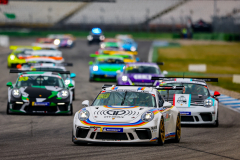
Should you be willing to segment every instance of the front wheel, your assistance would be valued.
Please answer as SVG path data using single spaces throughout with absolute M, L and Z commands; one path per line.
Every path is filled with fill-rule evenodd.
M 73 97 L 72 99 L 74 102 L 75 98 L 75 89 L 73 89 L 72 93 L 73 91 Z
M 181 124 L 180 115 L 177 116 L 176 126 L 175 137 L 173 141 L 173 142 L 178 143 L 180 142 L 181 136 Z
M 159 131 L 158 145 L 162 146 L 165 142 L 165 129 L 163 117 L 162 117 L 160 122 Z
M 9 115 L 10 113 L 10 107 L 8 102 L 7 105 L 6 114 Z

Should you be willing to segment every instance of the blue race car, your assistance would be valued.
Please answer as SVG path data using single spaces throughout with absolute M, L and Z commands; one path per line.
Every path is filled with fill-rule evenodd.
M 123 57 L 119 56 L 112 55 L 108 56 L 104 55 L 98 55 L 100 56 L 96 57 L 95 62 L 90 61 L 89 63 L 90 65 L 89 69 L 90 71 L 90 77 L 89 81 L 116 81 L 117 72 L 121 72 L 123 69 L 125 65 Z
M 137 51 L 138 44 L 132 39 L 130 38 L 125 38 L 127 39 L 122 39 L 121 46 L 125 51 Z

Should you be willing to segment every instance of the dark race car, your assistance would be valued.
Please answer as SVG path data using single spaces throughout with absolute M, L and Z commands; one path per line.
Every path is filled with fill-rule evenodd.
M 22 114 L 67 114 L 72 115 L 72 93 L 69 89 L 74 86 L 70 83 L 67 87 L 64 83 L 63 79 L 60 74 L 60 72 L 55 72 L 29 71 L 10 70 L 10 73 L 20 73 L 16 83 L 12 85 L 12 81 L 7 83 L 8 89 L 8 95 L 7 114 L 11 114 L 15 113 Z M 69 74 L 69 71 L 65 71 L 64 73 Z

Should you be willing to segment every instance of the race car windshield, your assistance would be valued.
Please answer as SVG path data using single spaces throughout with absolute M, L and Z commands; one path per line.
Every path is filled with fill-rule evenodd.
M 20 76 L 18 79 L 16 86 L 19 87 L 23 87 L 32 86 L 30 87 L 39 86 L 50 86 L 59 87 L 63 88 L 64 86 L 62 79 L 59 75 L 59 77 L 45 76 Z
M 112 105 L 117 106 L 137 106 L 152 107 L 156 107 L 155 99 L 153 95 L 148 93 L 136 92 L 132 92 L 128 91 L 126 92 L 108 92 L 100 93 L 93 103 L 92 106 Z
M 160 74 L 160 72 L 156 67 L 148 66 L 127 66 L 125 70 L 125 73 L 140 73 L 155 74 Z
M 190 94 L 195 95 L 210 96 L 208 91 L 207 86 L 197 84 L 187 83 L 166 83 L 160 86 L 183 86 L 186 88 L 183 90 L 169 90 L 169 94 Z M 167 95 L 167 91 L 163 90 L 160 90 L 160 93 L 163 95 Z
M 35 68 L 31 70 L 40 71 L 53 71 L 51 72 L 58 71 L 65 71 L 63 69 L 59 68 L 43 67 L 39 67 L 41 68 Z M 61 74 L 62 78 L 64 79 L 68 78 L 68 74 Z
M 96 60 L 99 62 L 97 63 L 102 64 L 106 63 L 109 64 L 124 64 L 124 61 L 121 59 L 117 59 L 113 58 L 103 59 L 100 58 Z

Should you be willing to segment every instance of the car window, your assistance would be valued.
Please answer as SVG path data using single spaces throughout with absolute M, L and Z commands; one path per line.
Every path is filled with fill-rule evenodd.
M 95 100 L 92 105 L 95 106 L 107 105 L 122 106 L 137 106 L 152 107 L 156 107 L 155 98 L 152 94 L 139 92 L 119 92 L 113 91 L 115 92 L 108 92 L 100 93 Z
M 18 78 L 16 86 L 18 87 L 22 87 L 33 86 L 31 87 L 38 86 L 50 86 L 59 87 L 63 88 L 64 86 L 62 79 L 60 76 L 56 77 L 48 76 L 40 76 L 42 75 L 34 76 L 26 76 L 28 75 L 24 76 L 22 75 Z
M 188 94 L 197 95 L 210 96 L 207 86 L 202 85 L 198 84 L 188 83 L 163 83 L 165 84 L 161 84 L 161 86 L 184 86 L 185 88 L 185 92 L 181 90 L 171 90 L 170 89 L 169 94 Z M 159 92 L 163 95 L 167 95 L 167 91 L 166 90 L 162 90 Z
M 160 72 L 158 68 L 151 66 L 127 66 L 125 70 L 125 73 L 139 73 L 154 74 L 160 74 Z
M 162 107 L 164 102 L 163 98 L 162 97 L 159 92 L 157 92 L 158 98 L 159 107 Z

